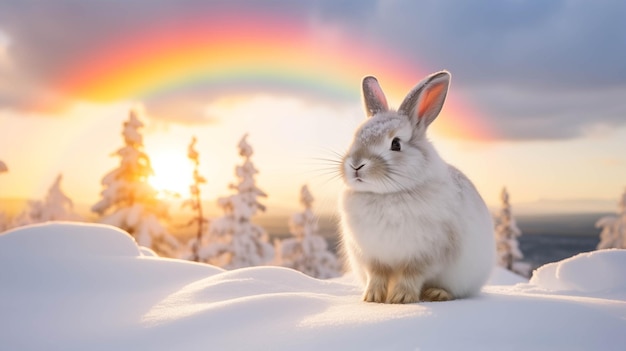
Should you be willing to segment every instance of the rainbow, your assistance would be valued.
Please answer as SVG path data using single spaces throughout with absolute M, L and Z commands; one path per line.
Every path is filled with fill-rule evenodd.
M 125 99 L 152 99 L 183 91 L 210 91 L 216 94 L 267 91 L 309 95 L 325 99 L 358 101 L 360 97 L 360 82 L 363 76 L 373 74 L 377 76 L 391 101 L 399 100 L 426 72 L 420 70 L 412 63 L 403 61 L 381 45 L 372 48 L 362 43 L 362 38 L 347 38 L 329 30 L 321 30 L 287 18 L 268 15 L 238 16 L 236 21 L 223 14 L 219 16 L 189 18 L 181 25 L 159 25 L 115 38 L 68 65 L 69 69 L 59 75 L 57 87 L 66 94 L 75 98 L 104 103 Z M 470 113 L 463 105 L 445 109 L 448 116 L 439 128 L 444 134 L 459 137 L 482 138 L 486 130 L 474 113 Z

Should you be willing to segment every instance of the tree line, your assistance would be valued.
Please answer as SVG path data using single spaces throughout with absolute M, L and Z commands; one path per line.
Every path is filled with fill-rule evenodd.
M 318 219 L 313 210 L 314 197 L 305 184 L 300 190 L 300 203 L 303 211 L 292 215 L 288 224 L 291 237 L 271 243 L 268 233 L 251 219 L 259 212 L 266 211 L 261 200 L 268 195 L 256 185 L 255 176 L 258 172 L 252 160 L 253 150 L 245 134 L 237 145 L 242 164 L 235 165 L 236 180 L 228 185 L 232 194 L 218 198 L 217 203 L 223 214 L 210 220 L 207 216 L 202 201 L 202 185 L 208 181 L 200 173 L 200 154 L 196 148 L 197 139 L 193 136 L 188 147 L 187 156 L 194 167 L 189 188 L 189 197 L 184 200 L 182 206 L 191 210 L 192 214 L 185 226 L 194 229 L 194 236 L 184 244 L 168 231 L 166 224 L 169 218 L 168 205 L 157 196 L 158 192 L 149 184 L 148 179 L 153 173 L 149 155 L 145 152 L 141 130 L 145 126 L 132 110 L 122 129 L 123 146 L 113 153 L 120 161 L 118 166 L 106 174 L 101 180 L 102 189 L 99 200 L 90 209 L 98 216 L 96 221 L 118 227 L 132 235 L 139 245 L 149 249 L 157 255 L 203 262 L 229 269 L 271 264 L 292 268 L 317 278 L 328 278 L 340 275 L 342 271 L 340 262 L 323 237 L 318 234 Z M 84 221 L 88 220 L 74 211 L 72 201 L 61 189 L 62 175 L 58 175 L 43 200 L 29 201 L 24 210 L 12 219 L 0 210 L 0 232 L 14 227 L 54 220 Z M 529 275 L 528 268 L 521 264 L 523 255 L 519 248 L 518 237 L 522 234 L 512 213 L 508 191 L 503 187 L 501 194 L 501 207 L 495 218 L 494 234 L 496 241 L 498 265 L 524 275 Z M 617 215 L 601 217 L 595 225 L 602 230 L 598 249 L 615 248 L 626 248 L 626 190 L 619 201 Z M 9 170 L 6 164 L 0 160 L 0 174 Z
M 203 209 L 201 187 L 207 180 L 200 173 L 200 155 L 196 148 L 197 139 L 193 137 L 188 147 L 187 156 L 194 166 L 188 198 L 183 201 L 182 207 L 191 209 L 193 214 L 185 226 L 196 229 L 193 238 L 183 243 L 168 230 L 169 211 L 167 203 L 158 197 L 158 192 L 147 182 L 153 174 L 149 155 L 145 151 L 141 129 L 145 126 L 135 111 L 131 111 L 127 120 L 123 122 L 122 131 L 123 146 L 112 154 L 119 158 L 119 165 L 101 178 L 102 189 L 99 200 L 90 208 L 98 222 L 118 227 L 131 234 L 139 245 L 160 256 L 185 259 L 212 264 L 228 269 L 270 264 L 274 264 L 297 269 L 314 277 L 323 278 L 335 277 L 342 273 L 341 266 L 336 256 L 329 248 L 326 240 L 318 234 L 317 219 L 312 210 L 313 197 L 305 184 L 301 189 L 301 203 L 304 211 L 293 214 L 288 223 L 293 237 L 271 242 L 268 233 L 251 219 L 266 207 L 261 203 L 266 193 L 257 186 L 255 176 L 258 172 L 252 160 L 253 150 L 244 134 L 237 146 L 242 163 L 235 166 L 236 179 L 228 186 L 233 194 L 218 198 L 217 203 L 223 214 L 216 218 L 209 219 Z M 61 190 L 62 175 L 59 175 L 43 200 L 29 201 L 25 210 L 10 221 L 4 213 L 0 213 L 0 231 L 19 226 L 55 220 L 84 221 L 88 220 L 74 211 L 72 200 Z M 9 171 L 4 163 L 0 163 L 0 171 Z

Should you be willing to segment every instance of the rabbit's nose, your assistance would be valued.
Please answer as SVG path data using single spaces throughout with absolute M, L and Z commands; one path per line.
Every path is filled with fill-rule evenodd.
M 353 170 L 357 171 L 361 169 L 366 165 L 364 164 L 359 165 L 361 166 L 355 167 L 352 165 L 350 166 L 354 169 Z

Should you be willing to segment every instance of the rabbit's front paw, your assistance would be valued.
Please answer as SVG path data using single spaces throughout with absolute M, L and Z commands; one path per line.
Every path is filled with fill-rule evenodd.
M 384 280 L 379 278 L 377 279 L 371 279 L 368 285 L 364 294 L 363 299 L 365 302 L 369 302 L 384 303 L 386 299 L 387 291 L 387 282 Z
M 389 303 L 396 304 L 405 304 L 419 302 L 420 298 L 419 289 L 416 290 L 414 287 L 408 284 L 399 283 L 394 288 L 389 300 Z

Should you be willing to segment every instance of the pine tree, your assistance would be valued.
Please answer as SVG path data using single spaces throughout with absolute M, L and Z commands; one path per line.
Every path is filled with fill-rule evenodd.
M 618 203 L 618 209 L 617 214 L 603 217 L 598 220 L 595 225 L 598 228 L 602 228 L 600 235 L 600 241 L 596 249 L 602 249 L 615 248 L 626 249 L 626 188 Z
M 8 229 L 9 229 L 9 219 L 5 212 L 1 211 L 0 212 L 0 232 L 2 232 Z M 8 168 L 6 164 L 2 161 L 0 159 L 0 174 L 3 173 L 8 172 Z
M 208 220 L 204 216 L 203 211 L 200 186 L 206 183 L 206 179 L 199 173 L 199 154 L 195 148 L 197 139 L 194 136 L 188 148 L 188 158 L 194 163 L 193 178 L 193 182 L 190 186 L 190 192 L 191 198 L 183 202 L 183 207 L 189 206 L 195 213 L 194 217 L 188 222 L 188 226 L 197 225 L 196 237 L 189 241 L 191 253 L 189 259 L 196 261 L 200 261 L 200 255 L 199 251 L 201 246 L 203 237 Z
M 3 211 L 0 211 L 0 233 L 2 233 L 4 231 L 9 229 L 10 225 L 9 226 L 10 222 L 8 215 Z
M 517 237 L 521 236 L 521 232 L 517 225 L 512 213 L 509 201 L 509 195 L 505 187 L 503 188 L 501 194 L 502 207 L 499 216 L 496 221 L 495 238 L 498 256 L 498 264 L 503 267 L 509 270 L 514 270 L 513 267 L 515 261 L 523 258 L 523 255 L 519 249 Z
M 262 227 L 251 222 L 251 218 L 259 211 L 265 211 L 265 206 L 259 202 L 258 198 L 267 196 L 262 190 L 257 187 L 254 177 L 258 172 L 250 159 L 253 153 L 253 148 L 246 142 L 247 134 L 239 141 L 239 155 L 243 158 L 243 164 L 235 167 L 235 172 L 237 179 L 237 184 L 230 184 L 229 188 L 236 191 L 232 196 L 218 198 L 218 206 L 224 211 L 224 215 L 212 221 L 209 232 L 210 236 L 209 243 L 200 250 L 200 260 L 228 269 L 232 269 L 266 264 L 273 259 L 274 253 L 273 247 L 268 243 L 268 235 Z
M 92 211 L 103 217 L 101 222 L 116 226 L 130 233 L 140 245 L 153 249 L 160 255 L 175 256 L 178 248 L 178 241 L 170 235 L 161 221 L 168 217 L 167 207 L 157 197 L 157 192 L 148 183 L 149 176 L 153 174 L 149 157 L 143 150 L 143 137 L 139 131 L 144 125 L 138 118 L 135 112 L 131 110 L 129 118 L 123 125 L 122 135 L 125 145 L 113 154 L 120 157 L 120 165 L 104 176 L 101 182 L 104 188 L 101 193 L 102 199 L 92 206 Z
M 341 273 L 341 266 L 334 254 L 329 251 L 327 242 L 324 238 L 317 234 L 318 228 L 318 221 L 312 210 L 314 198 L 306 185 L 301 187 L 300 196 L 300 202 L 305 211 L 293 214 L 289 221 L 290 233 L 295 237 L 276 242 L 277 263 L 282 266 L 294 269 L 316 278 L 325 279 L 339 276 Z
M 50 188 L 44 200 L 40 201 L 29 201 L 26 209 L 15 218 L 14 222 L 14 226 L 21 226 L 31 224 L 57 220 L 70 221 L 81 221 L 84 219 L 73 210 L 73 201 L 62 191 L 61 187 L 62 175 L 59 174 Z

